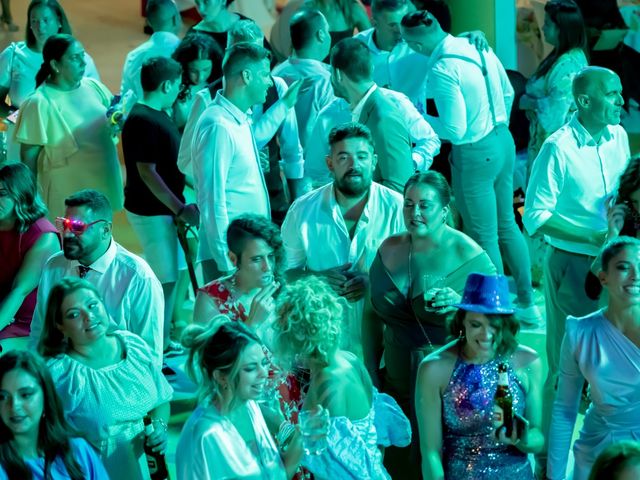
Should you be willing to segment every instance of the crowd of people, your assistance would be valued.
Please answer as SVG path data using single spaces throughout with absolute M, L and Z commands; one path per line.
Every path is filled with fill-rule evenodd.
M 25 39 L 0 52 L 0 110 L 10 123 L 6 161 L 0 170 L 0 479 L 150 479 L 154 465 L 146 455 L 167 453 L 175 368 L 184 369 L 197 391 L 194 408 L 182 429 L 174 455 L 177 479 L 364 479 L 487 480 L 496 478 L 606 480 L 640 479 L 640 156 L 632 156 L 625 128 L 622 82 L 615 71 L 592 64 L 582 8 L 572 0 L 550 0 L 545 4 L 544 38 L 553 48 L 519 94 L 481 31 L 451 36 L 451 16 L 443 0 L 371 0 L 369 14 L 359 0 L 291 0 L 279 21 L 287 23 L 286 51 L 275 51 L 254 21 L 229 9 L 234 0 L 195 0 L 201 19 L 181 39 L 182 21 L 174 0 L 148 0 L 145 11 L 152 36 L 125 57 L 120 93 L 109 92 L 57 0 L 30 0 Z M 510 123 L 513 109 L 525 111 L 529 126 L 522 225 L 517 221 L 514 200 L 516 144 Z M 142 257 L 128 251 L 112 235 L 114 212 L 123 210 L 142 248 Z M 522 344 L 522 330 L 545 329 L 546 356 Z M 195 295 L 192 323 L 182 330 L 175 321 L 189 297 L 187 269 Z M 532 275 L 537 265 L 543 270 L 544 315 L 535 302 Z M 573 441 L 580 404 L 587 405 L 582 428 Z

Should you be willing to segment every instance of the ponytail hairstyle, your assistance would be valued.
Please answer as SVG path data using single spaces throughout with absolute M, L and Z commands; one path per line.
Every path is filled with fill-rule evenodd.
M 247 347 L 255 343 L 262 344 L 259 338 L 243 323 L 234 321 L 223 315 L 219 315 L 211 320 L 207 325 L 190 325 L 183 334 L 181 342 L 189 351 L 186 367 L 187 374 L 199 387 L 199 400 L 221 400 L 223 388 L 230 388 L 233 395 L 238 385 L 240 366 L 240 358 Z M 215 371 L 227 376 L 227 383 L 223 386 L 214 377 Z
M 43 54 L 43 62 L 39 70 L 36 75 L 36 87 L 40 86 L 44 82 L 54 74 L 53 70 L 50 63 L 54 60 L 59 62 L 69 48 L 76 40 L 74 37 L 68 34 L 54 34 L 45 43 L 42 54 Z
M 23 370 L 34 378 L 42 390 L 44 411 L 40 420 L 37 444 L 38 450 L 44 453 L 44 479 L 51 479 L 51 468 L 57 458 L 61 459 L 69 475 L 72 480 L 82 480 L 87 477 L 74 457 L 70 441 L 74 437 L 81 436 L 73 431 L 65 418 L 62 403 L 57 393 L 50 373 L 44 361 L 37 355 L 28 351 L 17 350 L 8 352 L 0 357 L 0 384 L 7 373 L 15 369 Z M 9 480 L 33 480 L 33 473 L 26 464 L 17 449 L 14 442 L 14 434 L 0 418 L 0 464 L 6 473 Z

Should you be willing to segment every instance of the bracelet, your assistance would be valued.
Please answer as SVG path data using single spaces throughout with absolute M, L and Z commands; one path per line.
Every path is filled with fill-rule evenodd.
M 161 427 L 163 432 L 166 433 L 168 430 L 168 425 L 163 419 L 159 418 L 155 418 L 151 421 L 154 426 L 154 430 L 158 430 L 158 425 Z
M 184 212 L 187 206 L 187 204 L 184 204 L 178 211 L 175 215 L 176 218 L 179 218 Z

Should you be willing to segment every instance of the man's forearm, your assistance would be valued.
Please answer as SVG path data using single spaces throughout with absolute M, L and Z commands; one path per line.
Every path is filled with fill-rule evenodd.
M 558 239 L 580 243 L 600 246 L 604 241 L 606 230 L 600 231 L 573 225 L 555 214 L 553 214 L 543 225 L 539 227 L 538 232 Z

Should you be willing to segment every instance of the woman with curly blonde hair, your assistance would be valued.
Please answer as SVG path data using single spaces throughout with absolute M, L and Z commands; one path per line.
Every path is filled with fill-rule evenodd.
M 316 277 L 310 276 L 294 282 L 283 293 L 277 310 L 278 318 L 276 325 L 277 345 L 282 355 L 295 358 L 296 362 L 310 370 L 310 381 L 301 410 L 327 409 L 330 415 L 326 450 L 322 454 L 304 456 L 302 463 L 318 478 L 390 478 L 383 466 L 379 446 L 388 446 L 392 443 L 408 444 L 410 440 L 409 422 L 391 397 L 377 393 L 361 360 L 352 353 L 339 348 L 344 312 L 345 300 L 337 296 L 328 284 Z M 393 431 L 388 430 L 393 424 Z

